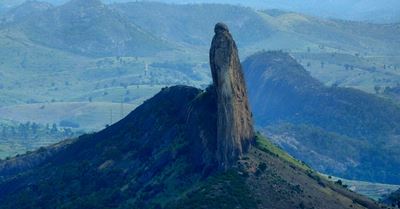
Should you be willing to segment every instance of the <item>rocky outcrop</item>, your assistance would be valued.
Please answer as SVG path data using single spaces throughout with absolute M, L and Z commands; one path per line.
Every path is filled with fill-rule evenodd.
M 238 54 L 237 47 L 226 25 L 222 23 L 218 23 L 215 27 L 215 35 L 213 39 L 210 51 L 210 60 L 213 82 L 217 95 L 217 159 L 220 168 L 226 169 L 236 162 L 239 157 L 248 150 L 254 137 L 254 131 L 252 121 L 252 116 L 248 102 L 246 86 Z

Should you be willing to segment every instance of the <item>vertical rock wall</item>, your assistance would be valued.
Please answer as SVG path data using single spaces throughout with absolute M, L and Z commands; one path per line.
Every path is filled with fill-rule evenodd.
M 239 58 L 237 47 L 226 25 L 222 23 L 218 23 L 215 27 L 215 35 L 213 39 L 210 51 L 210 62 L 213 81 L 217 94 L 217 158 L 220 168 L 226 169 L 233 165 L 242 154 L 247 151 L 251 144 L 254 137 L 254 132 L 250 107 L 248 101 L 246 86 Z

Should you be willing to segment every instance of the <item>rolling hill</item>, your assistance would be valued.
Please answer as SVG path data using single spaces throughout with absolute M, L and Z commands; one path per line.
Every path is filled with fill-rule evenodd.
M 380 23 L 391 23 L 400 21 L 400 15 L 396 9 L 400 6 L 396 0 L 385 0 L 378 3 L 378 2 L 371 0 L 345 0 L 327 1 L 325 4 L 321 5 L 319 1 L 315 0 L 308 1 L 300 0 L 289 1 L 287 0 L 250 0 L 245 2 L 237 0 L 217 0 L 219 1 L 211 0 L 172 0 L 174 1 L 158 0 L 167 3 L 189 4 L 198 3 L 213 3 L 249 6 L 258 9 L 277 9 L 303 13 L 310 15 L 322 17 L 328 17 L 337 19 L 341 19 L 357 21 L 366 21 Z M 24 0 L 3 0 L 3 9 L 21 4 Z M 121 3 L 132 2 L 132 0 L 103 0 L 104 3 Z M 56 5 L 60 5 L 68 1 L 66 0 L 47 0 L 45 1 Z
M 371 0 L 345 0 L 325 1 L 324 4 L 317 0 L 250 0 L 245 2 L 238 0 L 221 0 L 217 3 L 233 4 L 238 5 L 249 6 L 260 9 L 276 9 L 285 10 L 303 13 L 310 15 L 322 17 L 328 17 L 338 19 L 343 19 L 357 21 L 384 22 L 399 22 L 400 13 L 395 9 L 400 6 L 399 2 L 395 0 L 386 0 L 379 2 Z M 210 0 L 176 0 L 172 2 L 183 3 L 213 3 L 216 1 Z M 125 0 L 113 0 L 116 2 Z M 172 1 L 164 1 L 168 3 Z
M 177 5 L 152 2 L 130 2 L 132 3 L 114 4 L 110 6 L 125 16 L 132 22 L 142 28 L 168 40 L 172 40 L 182 44 L 207 47 L 211 41 L 213 25 L 209 22 L 223 21 L 230 25 L 233 33 L 237 35 L 238 43 L 244 46 L 266 39 L 271 34 L 272 30 L 265 22 L 254 10 L 249 8 L 226 5 L 216 4 L 184 5 Z
M 33 15 L 36 15 L 40 13 L 50 9 L 53 8 L 53 5 L 49 3 L 44 2 L 28 1 L 18 6 L 12 8 L 3 14 L 2 15 L 1 23 L 4 24 L 15 22 L 20 22 L 29 17 Z
M 250 100 L 257 125 L 271 134 L 274 141 L 286 149 L 289 153 L 306 162 L 323 172 L 348 178 L 378 182 L 399 183 L 398 139 L 400 128 L 398 122 L 400 118 L 400 107 L 390 101 L 355 89 L 336 87 L 327 87 L 317 80 L 311 77 L 309 73 L 288 54 L 278 51 L 276 52 L 261 52 L 250 57 L 243 62 L 249 93 Z
M 98 0 L 73 0 L 61 6 L 53 8 L 49 6 L 42 9 L 38 6 L 43 4 L 39 2 L 28 2 L 9 12 L 14 16 L 12 23 L 7 24 L 6 28 L 9 30 L 16 30 L 21 31 L 31 40 L 46 46 L 73 52 L 79 54 L 91 56 L 108 56 L 112 55 L 117 56 L 127 55 L 134 56 L 154 54 L 163 50 L 168 49 L 168 44 L 164 41 L 159 39 L 144 31 L 127 21 L 117 13 L 112 11 Z M 28 16 L 20 11 L 35 11 L 39 9 L 43 12 L 31 12 Z M 11 14 L 5 14 L 7 18 Z

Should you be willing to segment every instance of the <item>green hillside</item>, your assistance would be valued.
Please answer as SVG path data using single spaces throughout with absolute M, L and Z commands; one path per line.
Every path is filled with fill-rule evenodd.
M 305 161 L 322 172 L 340 176 L 347 178 L 378 182 L 399 183 L 398 169 L 400 164 L 398 160 L 399 151 L 398 136 L 400 132 L 399 122 L 400 118 L 400 107 L 388 100 L 358 90 L 338 87 L 326 87 L 322 83 L 311 77 L 309 73 L 288 54 L 281 52 L 261 52 L 248 58 L 243 64 L 249 91 L 249 95 L 256 122 L 265 132 L 270 134 L 273 141 L 279 144 L 295 157 Z
M 128 55 L 133 56 L 154 54 L 167 49 L 169 44 L 143 31 L 127 21 L 117 13 L 114 12 L 97 0 L 73 0 L 63 5 L 58 7 L 48 9 L 40 13 L 34 13 L 24 18 L 18 18 L 10 24 L 7 24 L 8 28 L 21 31 L 32 41 L 51 47 L 73 52 L 79 54 L 91 56 L 119 56 Z
M 122 14 L 129 18 L 130 21 L 144 29 L 168 40 L 172 40 L 181 44 L 208 47 L 211 41 L 213 25 L 212 23 L 222 21 L 230 25 L 232 32 L 237 35 L 238 44 L 245 46 L 266 39 L 272 32 L 272 28 L 269 28 L 263 20 L 253 9 L 229 5 L 211 4 L 204 4 L 178 5 L 150 2 L 130 2 L 132 3 L 110 5 Z

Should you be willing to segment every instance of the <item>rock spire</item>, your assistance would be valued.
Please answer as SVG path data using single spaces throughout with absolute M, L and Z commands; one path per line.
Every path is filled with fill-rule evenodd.
M 239 58 L 237 47 L 227 26 L 223 23 L 217 23 L 214 30 L 215 32 L 210 51 L 210 60 L 213 82 L 217 95 L 217 160 L 220 167 L 226 170 L 234 164 L 237 159 L 241 157 L 243 153 L 247 152 L 254 138 L 254 132 L 252 120 L 252 116 L 248 100 L 246 87 L 242 69 Z

